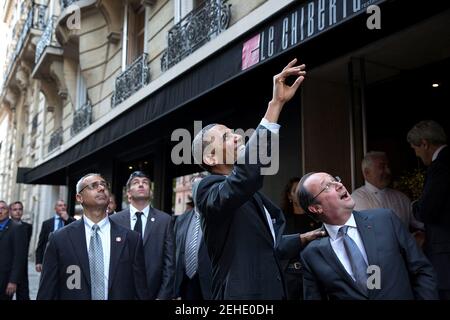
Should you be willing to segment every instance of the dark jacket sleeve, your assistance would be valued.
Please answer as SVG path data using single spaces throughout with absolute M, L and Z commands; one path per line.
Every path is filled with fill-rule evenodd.
M 59 282 L 58 275 L 59 277 L 58 260 L 58 250 L 56 242 L 54 237 L 50 236 L 47 248 L 46 248 L 44 257 L 43 262 L 43 267 L 37 296 L 37 300 L 52 300 L 59 299 L 58 289 L 59 287 Z
M 413 209 L 414 214 L 417 219 L 418 220 L 428 224 L 437 224 L 442 223 L 441 218 L 443 212 L 448 212 L 449 208 L 445 208 L 445 206 L 448 202 L 447 198 L 450 193 L 450 169 L 443 164 L 437 163 L 432 165 L 427 172 L 427 177 L 422 194 L 418 201 L 414 204 Z
M 135 249 L 133 263 L 133 271 L 134 283 L 136 290 L 135 295 L 136 293 L 135 300 L 149 300 L 149 294 L 147 286 L 145 267 L 144 252 L 143 245 L 141 237 L 137 235 L 135 242 Z
M 163 270 L 162 281 L 160 289 L 157 295 L 157 299 L 172 299 L 174 296 L 175 269 L 175 249 L 173 227 L 173 223 L 172 218 L 166 225 L 164 247 Z
M 392 214 L 390 215 L 395 234 L 398 240 L 403 258 L 406 266 L 408 270 L 411 284 L 415 298 L 420 300 L 425 299 L 429 300 L 432 299 L 438 299 L 436 278 L 434 270 L 431 264 L 422 252 L 418 247 L 416 242 L 411 235 L 403 225 L 400 219 L 391 211 Z
M 14 228 L 14 233 L 13 237 L 14 237 L 13 243 L 14 249 L 13 263 L 9 279 L 9 283 L 14 283 L 16 284 L 21 282 L 22 280 L 23 271 L 27 263 L 27 243 L 25 240 L 27 237 L 26 232 L 26 227 L 21 224 L 17 224 Z
M 277 247 L 277 253 L 278 257 L 282 260 L 287 259 L 293 259 L 297 258 L 298 260 L 298 257 L 302 249 L 300 237 L 300 234 L 291 234 L 289 235 L 282 235 L 280 242 Z
M 263 186 L 263 176 L 260 170 L 266 166 L 262 164 L 261 158 L 258 156 L 258 146 L 260 141 L 266 141 L 268 153 L 271 151 L 271 131 L 260 125 L 253 134 L 246 145 L 244 150 L 239 152 L 238 159 L 233 168 L 232 173 L 219 183 L 211 183 L 211 180 L 206 178 L 201 181 L 197 193 L 197 203 L 200 212 L 204 213 L 225 214 L 234 211 L 241 206 L 253 196 Z
M 317 279 L 309 266 L 308 259 L 303 252 L 301 258 L 303 269 L 303 286 L 304 300 L 326 300 L 326 296 L 321 289 Z
M 47 230 L 48 225 L 45 220 L 42 224 L 41 229 L 39 236 L 38 244 L 36 250 L 36 264 L 42 264 L 44 255 L 44 252 L 47 244 L 48 236 L 49 232 Z

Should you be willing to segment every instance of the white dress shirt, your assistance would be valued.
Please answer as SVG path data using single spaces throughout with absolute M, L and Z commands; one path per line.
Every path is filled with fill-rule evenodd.
M 144 237 L 145 231 L 146 226 L 149 213 L 149 205 L 145 207 L 142 211 L 140 211 L 134 207 L 130 204 L 129 211 L 130 209 L 130 220 L 131 230 L 134 230 L 134 227 L 137 221 L 137 217 L 136 212 L 142 212 L 144 213 L 141 215 L 142 227 L 142 238 Z
M 433 162 L 436 159 L 441 150 L 447 146 L 448 145 L 444 145 L 440 146 L 433 154 L 432 159 Z
M 355 280 L 355 278 L 352 271 L 350 262 L 346 253 L 343 241 L 343 236 L 338 233 L 342 225 L 331 225 L 323 223 L 329 235 L 329 239 L 333 250 L 341 263 L 344 267 L 348 274 Z M 352 213 L 348 221 L 343 225 L 349 226 L 348 230 L 347 235 L 351 237 L 358 247 L 361 252 L 366 263 L 368 263 L 367 255 L 362 241 L 359 233 L 357 227 L 353 214 Z
M 55 214 L 54 217 L 54 227 L 53 231 L 59 230 L 58 229 L 60 219 L 61 221 L 62 219 L 63 225 L 64 227 L 64 221 L 59 215 Z
M 355 202 L 355 206 L 354 210 L 358 211 L 377 208 L 385 208 L 392 209 L 394 212 L 408 229 L 410 225 L 414 228 L 423 229 L 423 224 L 415 219 L 412 213 L 412 209 L 411 202 L 405 194 L 397 190 L 389 188 L 379 189 L 373 185 L 366 181 L 365 180 L 365 185 L 355 190 L 351 195 Z
M 96 224 L 100 227 L 98 233 L 100 237 L 102 243 L 104 270 L 105 294 L 105 300 L 109 299 L 108 298 L 108 290 L 109 272 L 110 262 L 111 240 L 111 229 L 110 222 L 108 216 L 107 216 Z M 83 217 L 85 229 L 86 241 L 88 253 L 89 254 L 90 243 L 92 227 L 95 223 L 85 215 Z
M 279 133 L 280 125 L 276 123 L 269 122 L 267 119 L 263 118 L 259 124 L 263 126 L 269 130 L 273 133 L 278 135 Z M 274 241 L 274 247 L 276 244 L 276 237 L 275 232 L 273 226 L 273 222 L 271 217 L 268 211 L 265 206 L 263 206 L 271 233 Z

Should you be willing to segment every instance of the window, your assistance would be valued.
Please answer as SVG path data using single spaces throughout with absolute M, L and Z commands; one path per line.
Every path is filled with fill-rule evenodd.
M 79 109 L 86 104 L 87 100 L 87 90 L 86 85 L 82 76 L 81 70 L 80 66 L 78 66 L 77 73 L 77 84 L 76 109 Z
M 139 56 L 143 54 L 144 50 L 145 26 L 145 6 L 140 6 L 136 8 L 132 6 L 128 6 L 128 15 L 127 19 L 128 23 L 128 29 L 127 36 L 128 40 L 127 53 L 127 65 L 129 65 L 136 60 Z
M 179 22 L 189 13 L 195 9 L 199 7 L 199 5 L 203 3 L 205 1 L 203 0 L 175 0 L 174 3 L 175 8 L 174 9 L 174 22 L 175 24 Z

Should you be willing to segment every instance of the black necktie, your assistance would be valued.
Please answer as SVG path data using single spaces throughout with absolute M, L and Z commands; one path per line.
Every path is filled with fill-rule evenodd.
M 142 222 L 141 217 L 143 213 L 144 212 L 136 212 L 135 215 L 136 213 L 137 220 L 134 227 L 134 231 L 136 231 L 140 233 L 142 236 Z

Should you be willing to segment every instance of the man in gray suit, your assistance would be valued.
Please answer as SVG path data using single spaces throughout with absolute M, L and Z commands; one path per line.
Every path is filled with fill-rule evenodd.
M 299 202 L 306 213 L 312 215 L 323 223 L 327 236 L 313 241 L 302 251 L 304 271 L 304 297 L 309 300 L 326 299 L 349 299 L 353 300 L 376 299 L 388 300 L 393 299 L 438 299 L 434 269 L 418 247 L 415 241 L 397 216 L 390 209 L 376 209 L 360 211 L 354 211 L 355 202 L 341 182 L 339 177 L 333 177 L 327 173 L 307 173 L 300 181 L 297 187 L 297 194 Z
M 173 230 L 173 226 L 171 216 L 150 206 L 151 193 L 150 186 L 150 179 L 144 172 L 136 171 L 131 174 L 126 184 L 128 197 L 130 201 L 130 206 L 129 208 L 110 216 L 111 220 L 140 233 L 143 238 L 147 283 L 150 299 L 170 299 L 174 298 L 174 279 L 175 257 Z

